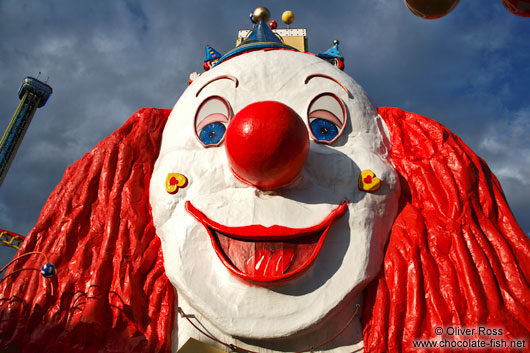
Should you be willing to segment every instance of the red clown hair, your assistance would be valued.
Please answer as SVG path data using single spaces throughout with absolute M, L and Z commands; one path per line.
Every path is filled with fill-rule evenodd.
M 364 294 L 363 322 L 365 351 L 373 352 L 419 351 L 413 347 L 416 340 L 502 339 L 530 339 L 530 241 L 516 222 L 506 202 L 499 182 L 483 161 L 455 135 L 442 125 L 428 118 L 394 108 L 380 108 L 379 113 L 388 125 L 391 141 L 391 157 L 401 179 L 402 191 L 399 210 L 391 231 L 380 276 L 369 285 Z M 447 335 L 448 328 L 457 326 L 463 328 L 475 328 L 475 335 Z M 478 335 L 479 327 L 503 330 L 501 335 Z M 437 326 L 447 333 L 441 336 L 435 334 Z
M 150 216 L 148 191 L 152 170 L 159 151 L 162 133 L 169 110 L 143 109 L 132 116 L 124 125 L 68 169 L 44 207 L 36 225 L 26 239 L 18 255 L 36 251 L 44 253 L 57 268 L 57 276 L 46 280 L 35 269 L 42 267 L 43 259 L 36 254 L 22 258 L 9 268 L 0 284 L 0 350 L 10 352 L 170 352 L 176 301 L 174 290 L 164 273 L 162 250 Z M 503 338 L 528 338 L 530 327 L 530 295 L 528 284 L 530 273 L 530 242 L 516 223 L 507 205 L 498 182 L 482 160 L 445 127 L 427 118 L 392 108 L 382 108 L 378 111 L 390 129 L 392 159 L 401 178 L 402 190 L 399 212 L 391 232 L 381 273 L 365 290 L 363 316 L 365 350 L 370 352 L 413 351 L 413 340 L 435 338 L 434 327 L 458 326 L 503 328 Z
M 101 142 L 89 153 L 66 170 L 62 180 L 49 197 L 33 230 L 28 234 L 18 255 L 34 251 L 44 252 L 57 269 L 57 275 L 49 279 L 43 278 L 39 272 L 30 269 L 40 269 L 45 260 L 36 254 L 17 261 L 6 273 L 0 288 L 0 352 L 171 352 L 171 335 L 175 310 L 175 296 L 173 288 L 165 275 L 160 241 L 156 235 L 150 212 L 148 189 L 154 164 L 159 152 L 162 132 L 170 110 L 144 109 L 136 113 L 119 129 Z

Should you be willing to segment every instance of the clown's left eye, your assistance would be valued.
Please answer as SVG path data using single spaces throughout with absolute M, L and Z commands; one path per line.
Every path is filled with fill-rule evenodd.
M 202 102 L 197 110 L 195 117 L 195 131 L 199 141 L 204 147 L 211 147 L 220 145 L 223 141 L 227 125 L 231 117 L 231 111 L 230 106 L 226 100 L 219 96 L 210 96 Z
M 345 126 L 346 116 L 346 109 L 342 100 L 332 93 L 322 93 L 315 97 L 311 102 L 308 109 L 308 121 L 311 137 L 317 142 L 330 144 L 336 140 L 341 134 Z

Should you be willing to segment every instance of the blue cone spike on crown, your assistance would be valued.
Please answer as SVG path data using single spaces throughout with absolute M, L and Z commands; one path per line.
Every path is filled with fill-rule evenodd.
M 266 23 L 262 19 L 260 21 L 253 29 L 241 44 L 238 48 L 248 44 L 257 43 L 274 43 L 279 45 L 286 46 L 274 33 Z
M 206 45 L 205 48 L 205 52 L 206 54 L 204 62 L 210 61 L 211 60 L 218 59 L 222 57 L 223 56 L 209 45 Z
M 267 48 L 282 49 L 286 49 L 298 51 L 298 50 L 282 42 L 282 41 L 269 27 L 262 19 L 253 29 L 241 44 L 224 55 L 214 66 L 218 65 L 225 60 L 243 53 L 256 50 Z
M 336 58 L 342 60 L 340 61 L 344 61 L 344 57 L 340 54 L 338 44 L 339 46 L 338 40 L 333 46 L 323 53 L 318 54 L 317 56 L 324 59 L 331 59 Z

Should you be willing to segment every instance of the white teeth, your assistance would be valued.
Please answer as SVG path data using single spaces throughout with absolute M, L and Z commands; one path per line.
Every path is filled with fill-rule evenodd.
M 262 256 L 256 265 L 255 268 L 256 272 L 258 270 L 265 257 L 265 256 L 262 255 Z
M 279 266 L 282 260 L 283 256 L 282 254 L 278 260 L 276 266 L 276 273 L 278 272 Z
M 250 257 L 246 262 L 244 267 L 240 269 L 239 270 L 244 273 L 247 274 L 247 271 L 246 270 L 249 263 L 254 259 L 254 255 Z

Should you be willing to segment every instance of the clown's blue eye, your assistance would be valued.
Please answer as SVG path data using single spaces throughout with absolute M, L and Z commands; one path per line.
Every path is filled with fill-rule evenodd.
M 342 100 L 332 93 L 321 93 L 312 100 L 308 109 L 308 122 L 311 136 L 316 142 L 330 144 L 336 140 L 341 134 L 344 129 L 347 115 L 346 112 L 346 108 Z
M 226 127 L 222 123 L 218 122 L 213 122 L 203 127 L 199 134 L 199 138 L 206 146 L 219 144 L 225 133 Z
M 204 100 L 198 107 L 195 117 L 195 132 L 200 143 L 205 147 L 212 147 L 219 146 L 223 141 L 227 125 L 231 117 L 232 112 L 228 103 L 225 99 L 219 96 L 211 96 Z
M 334 139 L 339 134 L 339 130 L 337 126 L 330 121 L 318 118 L 314 120 L 310 123 L 310 128 L 312 133 L 316 140 L 321 141 L 330 141 Z

